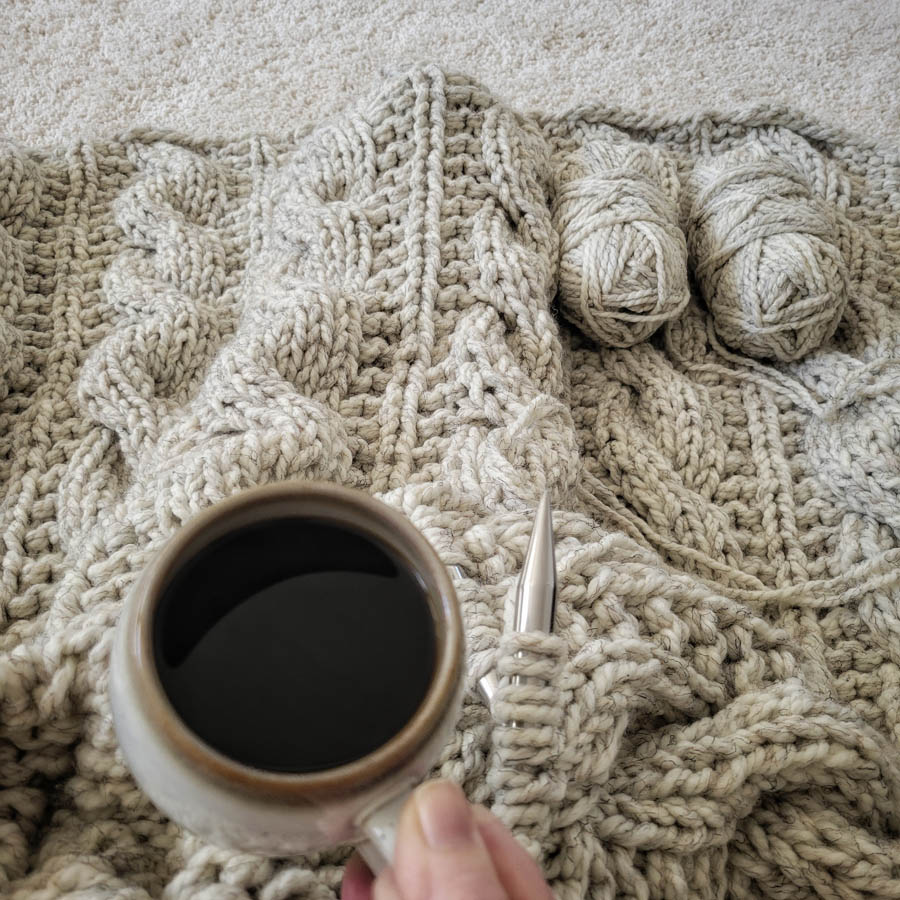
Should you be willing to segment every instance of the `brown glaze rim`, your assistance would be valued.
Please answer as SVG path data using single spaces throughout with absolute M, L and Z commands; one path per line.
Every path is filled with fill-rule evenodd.
M 260 798 L 315 802 L 336 798 L 386 778 L 412 760 L 439 727 L 462 679 L 464 632 L 456 594 L 446 568 L 424 536 L 401 514 L 362 492 L 327 482 L 283 482 L 246 490 L 200 513 L 173 536 L 141 578 L 126 640 L 127 656 L 151 725 L 181 760 L 226 786 Z M 170 579 L 187 558 L 232 529 L 279 515 L 308 517 L 343 524 L 389 547 L 423 580 L 436 627 L 436 667 L 423 702 L 408 723 L 386 743 L 361 759 L 329 770 L 300 774 L 268 772 L 234 761 L 205 743 L 183 723 L 164 692 L 156 666 L 152 643 L 153 623 L 157 605 Z

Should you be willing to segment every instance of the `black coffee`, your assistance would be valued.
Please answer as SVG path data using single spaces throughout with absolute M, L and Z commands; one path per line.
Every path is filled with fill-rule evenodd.
M 436 653 L 434 624 L 422 587 L 388 549 L 359 533 L 311 519 L 281 519 L 250 526 L 217 540 L 176 572 L 162 597 L 155 623 L 155 660 L 165 692 L 181 718 L 202 740 L 236 761 L 265 770 L 299 773 L 326 769 L 358 759 L 384 744 L 411 718 L 423 699 L 433 674 Z

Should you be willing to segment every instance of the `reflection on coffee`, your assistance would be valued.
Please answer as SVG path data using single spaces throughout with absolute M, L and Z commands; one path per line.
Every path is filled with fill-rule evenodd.
M 321 771 L 361 758 L 387 742 L 411 718 L 424 698 L 434 671 L 436 653 L 434 624 L 422 586 L 388 548 L 360 533 L 319 520 L 286 518 L 256 524 L 219 538 L 175 572 L 161 598 L 154 624 L 155 661 L 165 693 L 182 720 L 206 743 L 232 759 L 255 768 L 290 773 Z

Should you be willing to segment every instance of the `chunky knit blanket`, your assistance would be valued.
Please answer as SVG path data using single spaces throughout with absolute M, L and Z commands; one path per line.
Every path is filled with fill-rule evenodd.
M 128 586 L 165 539 L 200 510 L 246 487 L 283 479 L 328 479 L 369 491 L 407 515 L 460 574 L 457 583 L 468 635 L 468 688 L 461 720 L 436 769 L 495 810 L 540 862 L 559 898 L 892 897 L 900 895 L 900 168 L 897 152 L 772 110 L 683 121 L 651 120 L 597 107 L 551 117 L 518 114 L 468 78 L 420 67 L 397 76 L 367 105 L 307 133 L 212 142 L 146 131 L 46 154 L 0 146 L 0 894 L 13 898 L 336 898 L 347 848 L 275 861 L 212 847 L 166 820 L 135 785 L 116 746 L 107 694 L 111 635 Z M 504 633 L 537 499 L 552 491 L 560 589 L 555 635 Z M 474 684 L 493 668 L 502 682 L 492 714 L 479 699 Z M 509 677 L 523 672 L 544 677 L 544 686 Z

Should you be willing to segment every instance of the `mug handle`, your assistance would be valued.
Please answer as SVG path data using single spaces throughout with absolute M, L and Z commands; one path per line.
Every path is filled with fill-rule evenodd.
M 363 858 L 375 875 L 393 862 L 397 828 L 403 807 L 412 791 L 412 785 L 408 785 L 398 793 L 393 794 L 359 820 L 360 827 L 366 836 L 366 840 L 359 842 L 357 848 Z

